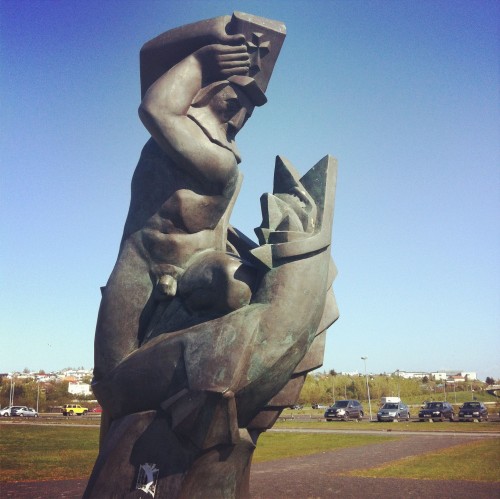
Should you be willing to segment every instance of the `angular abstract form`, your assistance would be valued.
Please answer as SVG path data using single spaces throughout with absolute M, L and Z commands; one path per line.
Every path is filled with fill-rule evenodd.
M 266 104 L 265 92 L 285 36 L 284 24 L 240 12 L 171 30 L 146 43 L 141 51 L 142 100 L 138 115 L 152 136 L 144 147 L 132 181 L 131 202 L 115 267 L 103 289 L 95 337 L 94 391 L 103 408 L 100 452 L 83 497 L 248 498 L 250 463 L 259 435 L 273 425 L 283 409 L 296 403 L 307 372 L 322 365 L 326 329 L 339 317 L 332 286 L 337 271 L 330 256 L 337 165 L 333 157 L 325 156 L 303 176 L 282 156 L 276 158 L 273 193 L 261 197 L 262 223 L 256 230 L 258 245 L 228 223 L 242 180 L 235 138 L 257 106 Z

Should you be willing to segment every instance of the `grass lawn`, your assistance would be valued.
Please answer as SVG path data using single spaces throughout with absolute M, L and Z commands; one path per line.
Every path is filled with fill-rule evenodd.
M 341 435 L 337 434 L 280 433 L 264 433 L 259 438 L 252 462 L 256 463 L 286 458 L 313 454 L 345 448 L 361 446 L 397 439 L 398 437 L 392 437 L 374 435 L 352 434 Z
M 426 480 L 458 480 L 500 482 L 500 471 L 498 463 L 500 462 L 500 438 L 489 438 L 482 441 L 478 441 L 468 444 L 464 444 L 440 451 L 427 454 L 422 456 L 405 458 L 393 463 L 370 469 L 353 471 L 345 474 L 351 476 L 359 476 L 377 478 L 400 478 Z
M 75 479 L 89 476 L 98 452 L 98 443 L 99 429 L 91 427 L 55 427 L 40 425 L 0 425 L 0 482 L 49 480 L 58 479 Z
M 39 425 L 0 425 L 0 482 L 84 478 L 89 476 L 98 452 L 98 428 L 86 427 L 55 427 Z M 369 435 L 328 435 L 288 433 L 265 433 L 260 438 L 253 462 L 261 462 L 290 457 L 311 454 L 348 447 L 372 444 L 398 437 L 389 437 Z

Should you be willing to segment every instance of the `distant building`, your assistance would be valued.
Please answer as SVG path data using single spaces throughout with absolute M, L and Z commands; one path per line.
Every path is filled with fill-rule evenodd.
M 92 394 L 92 392 L 90 388 L 90 385 L 86 383 L 74 383 L 70 382 L 68 385 L 68 393 L 76 395 L 80 395 L 87 396 Z
M 403 371 L 399 370 L 401 371 L 395 371 L 395 372 L 391 374 L 394 376 L 398 376 L 405 379 L 412 379 L 416 378 L 421 379 L 427 376 L 429 376 L 429 373 L 423 372 L 409 372 Z
M 83 369 L 66 369 L 60 372 L 64 375 L 66 379 L 72 378 L 77 380 L 81 380 L 86 377 L 91 377 L 92 375 L 92 371 L 87 370 Z
M 459 374 L 454 375 L 448 376 L 446 381 L 449 383 L 464 383 L 465 381 L 465 377 Z

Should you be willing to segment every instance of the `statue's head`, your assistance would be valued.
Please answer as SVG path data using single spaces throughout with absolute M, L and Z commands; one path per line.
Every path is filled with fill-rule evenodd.
M 208 102 L 207 107 L 221 123 L 221 125 L 225 130 L 229 141 L 233 140 L 248 118 L 251 116 L 254 106 L 245 94 L 236 85 L 228 84 L 218 91 Z
M 264 94 L 255 83 L 251 77 L 232 77 L 227 80 L 212 83 L 202 88 L 195 97 L 188 114 L 204 131 L 212 141 L 220 145 L 231 149 L 239 161 L 240 157 L 234 141 L 236 136 L 251 115 L 255 107 L 263 105 L 267 100 Z
M 235 136 L 252 114 L 253 110 L 256 106 L 260 106 L 267 102 L 265 95 L 258 87 L 253 79 L 248 77 L 232 77 L 227 80 L 216 82 L 208 85 L 200 90 L 193 100 L 192 108 L 204 111 L 196 113 L 198 118 L 204 114 L 208 120 L 216 120 L 226 132 L 229 141 L 233 140 Z

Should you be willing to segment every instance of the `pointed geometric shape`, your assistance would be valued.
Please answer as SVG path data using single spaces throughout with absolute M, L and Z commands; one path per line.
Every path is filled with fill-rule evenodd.
M 245 36 L 250 57 L 250 69 L 249 76 L 255 79 L 260 89 L 265 92 L 267 88 L 271 75 L 286 35 L 286 28 L 284 24 L 280 22 L 240 12 L 234 12 L 230 23 L 227 28 L 227 32 L 231 34 L 241 33 Z
M 273 269 L 272 245 L 268 244 L 264 244 L 255 248 L 250 251 L 250 253 L 254 258 L 256 263 L 262 264 L 269 269 Z
M 300 184 L 300 174 L 289 160 L 282 156 L 277 155 L 275 163 L 273 193 L 289 193 L 293 188 L 297 188 Z
M 278 260 L 300 256 L 326 249 L 331 243 L 331 239 L 337 170 L 337 160 L 330 156 L 325 156 L 301 178 L 299 183 L 296 187 L 292 187 L 292 191 L 305 191 L 307 195 L 313 202 L 317 211 L 314 229 L 312 234 L 304 233 L 309 237 L 303 238 L 290 238 L 286 241 L 274 244 L 267 244 L 251 251 L 251 254 L 269 268 Z M 277 185 L 292 186 L 296 183 L 291 165 L 280 157 L 276 162 L 277 174 Z M 266 239 L 271 243 L 274 234 L 269 234 Z M 280 238 L 286 236 L 286 232 L 276 233 Z M 272 197 L 267 196 L 268 204 Z

